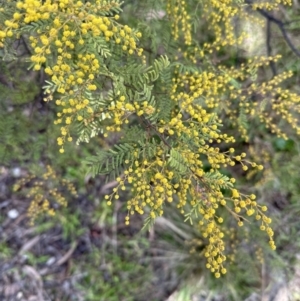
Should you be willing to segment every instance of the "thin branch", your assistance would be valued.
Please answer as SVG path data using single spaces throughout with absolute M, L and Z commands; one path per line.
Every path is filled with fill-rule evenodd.
M 283 26 L 281 27 L 281 26 L 279 27 L 281 31 L 284 38 L 291 49 L 299 58 L 300 56 L 300 51 L 298 51 L 290 39 L 290 38 L 287 33 L 284 27 Z
M 150 121 L 145 118 L 144 117 L 144 121 L 147 125 L 148 126 L 154 130 L 155 132 L 163 142 L 169 149 L 172 149 L 171 145 L 168 143 L 164 136 L 160 134 L 160 133 L 156 128 Z
M 266 39 L 267 52 L 268 56 L 271 56 L 272 54 L 271 37 L 271 22 L 268 18 L 267 20 L 267 41 Z M 274 77 L 275 75 L 276 77 L 277 73 L 276 67 L 274 61 L 270 61 L 270 66 L 272 70 L 273 74 Z

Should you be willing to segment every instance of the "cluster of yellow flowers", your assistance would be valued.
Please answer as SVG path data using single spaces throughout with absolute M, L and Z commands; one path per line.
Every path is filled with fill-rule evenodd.
M 246 117 L 249 120 L 259 117 L 260 121 L 273 133 L 282 138 L 287 139 L 287 135 L 281 129 L 278 122 L 278 117 L 289 125 L 300 136 L 300 128 L 298 116 L 300 111 L 300 96 L 287 89 L 283 89 L 279 86 L 283 81 L 293 76 L 293 71 L 286 71 L 266 82 L 258 83 L 253 79 L 251 85 L 247 81 L 247 86 L 243 84 L 244 80 L 251 78 L 251 74 L 260 67 L 268 65 L 271 61 L 275 62 L 280 59 L 280 55 L 272 57 L 257 57 L 248 60 L 248 64 L 241 64 L 240 68 L 228 68 L 221 65 L 212 68 L 208 71 L 189 73 L 180 73 L 177 77 L 173 79 L 173 85 L 171 98 L 180 104 L 181 108 L 186 109 L 191 116 L 201 117 L 198 122 L 209 120 L 209 116 L 203 119 L 197 110 L 203 110 L 199 105 L 222 112 L 222 111 L 228 116 L 225 120 L 230 120 L 233 126 L 239 130 L 242 138 L 248 141 L 248 130 L 243 124 L 239 122 L 239 117 L 242 112 Z M 220 135 L 217 141 L 223 140 L 229 142 L 228 137 Z
M 174 40 L 176 41 L 180 38 L 180 33 L 182 33 L 184 38 L 184 43 L 188 46 L 192 44 L 192 26 L 190 20 L 190 16 L 187 11 L 186 6 L 186 2 L 181 0 L 167 0 L 167 13 L 169 18 L 170 18 L 172 25 L 172 32 Z
M 264 1 L 249 1 L 249 3 L 244 3 L 247 1 L 231 0 L 221 0 L 223 1 L 214 0 L 210 1 L 204 1 L 202 6 L 203 14 L 207 19 L 207 24 L 211 32 L 215 37 L 212 43 L 206 43 L 203 48 L 211 53 L 213 49 L 218 50 L 222 47 L 225 46 L 241 45 L 243 41 L 248 35 L 244 32 L 237 33 L 235 28 L 236 24 L 235 23 L 237 19 L 247 20 L 251 20 L 255 22 L 261 22 L 260 19 L 246 12 L 245 7 L 246 7 L 254 11 L 258 9 L 264 9 L 271 10 L 278 9 L 279 4 L 292 5 L 292 0 Z
M 253 2 L 252 5 L 251 4 L 253 10 L 262 9 L 269 10 L 273 10 L 278 8 L 280 4 L 287 5 L 292 5 L 292 1 L 290 0 L 278 0 L 274 1 L 271 1 L 273 2 L 267 1 L 263 1 Z
M 56 104 L 62 107 L 55 124 L 61 124 L 61 136 L 57 140 L 61 147 L 60 152 L 64 152 L 63 145 L 66 140 L 73 141 L 70 132 L 70 125 L 74 120 L 81 121 L 86 124 L 103 112 L 95 112 L 90 103 L 91 97 L 87 97 L 87 93 L 92 93 L 99 89 L 99 76 L 105 76 L 112 79 L 113 75 L 105 66 L 104 59 L 111 55 L 111 48 L 114 47 L 126 55 L 142 55 L 143 49 L 137 47 L 137 40 L 142 37 L 141 33 L 117 22 L 119 15 L 107 16 L 101 16 L 113 9 L 120 8 L 120 3 L 116 1 L 107 2 L 103 1 L 87 2 L 68 0 L 49 0 L 43 1 L 31 0 L 17 1 L 13 19 L 4 21 L 6 28 L 0 30 L 0 43 L 7 38 L 17 34 L 17 30 L 33 22 L 43 22 L 44 26 L 38 29 L 36 33 L 32 30 L 29 34 L 30 45 L 35 53 L 30 57 L 34 65 L 34 70 L 39 70 L 42 64 L 46 64 L 45 72 L 50 76 L 52 82 L 62 96 L 56 100 Z M 44 100 L 51 100 L 53 91 L 48 88 L 49 96 Z M 113 118 L 108 109 L 107 115 Z M 125 111 L 124 107 L 117 109 Z M 92 47 L 95 51 L 91 52 Z
M 183 37 L 185 45 L 192 46 L 184 50 L 183 56 L 190 59 L 193 63 L 197 63 L 197 58 L 203 58 L 206 54 L 210 54 L 224 47 L 241 45 L 248 36 L 247 32 L 241 31 L 237 28 L 237 20 L 248 20 L 255 23 L 262 24 L 265 22 L 256 15 L 249 13 L 249 9 L 254 12 L 259 9 L 270 10 L 275 10 L 279 8 L 279 5 L 292 5 L 292 0 L 264 1 L 254 1 L 246 4 L 244 0 L 209 0 L 199 1 L 195 7 L 195 12 L 193 15 L 201 15 L 201 22 L 205 22 L 205 27 L 213 36 L 213 40 L 207 41 L 203 41 L 203 36 L 206 38 L 210 35 L 201 36 L 200 32 L 192 32 L 192 22 L 191 13 L 187 13 L 187 5 L 186 1 L 174 0 L 167 0 L 167 12 L 172 24 L 172 33 L 175 41 Z M 203 42 L 202 47 L 198 47 L 198 43 L 192 43 L 193 40 Z
M 245 37 L 246 37 L 244 33 L 237 37 L 235 34 L 233 19 L 238 16 L 242 16 L 244 8 L 236 1 L 232 0 L 217 1 L 219 0 L 213 0 L 211 1 L 204 1 L 203 5 L 201 9 L 203 10 L 203 15 L 206 19 L 209 30 L 213 33 L 215 37 L 212 43 L 204 43 L 204 51 L 212 52 L 212 49 L 220 50 L 220 47 L 236 45 L 240 45 Z M 203 52 L 200 53 L 203 55 Z
M 239 108 L 235 110 L 234 106 L 230 111 L 230 118 L 235 126 L 237 123 L 237 115 L 241 110 L 251 118 L 259 117 L 260 121 L 265 124 L 270 131 L 280 137 L 287 139 L 287 135 L 281 129 L 279 125 L 278 118 L 279 117 L 293 129 L 297 135 L 300 135 L 300 128 L 298 115 L 300 107 L 300 96 L 287 89 L 283 89 L 279 86 L 283 81 L 293 76 L 293 71 L 287 71 L 273 77 L 272 79 L 262 83 L 257 83 L 254 81 L 247 87 L 231 87 L 232 91 L 229 96 L 231 100 L 237 100 Z M 232 78 L 241 81 L 251 74 L 251 68 L 257 69 L 263 65 L 267 65 L 272 61 L 276 62 L 282 57 L 278 55 L 274 57 L 255 57 L 249 60 L 247 69 L 243 63 L 240 69 L 233 72 L 220 66 L 221 70 Z M 239 125 L 243 138 L 247 141 L 246 129 L 242 129 Z
M 251 167 L 259 171 L 264 167 L 246 159 L 246 153 L 236 155 L 233 147 L 226 151 L 221 151 L 218 144 L 224 148 L 224 144 L 235 142 L 234 138 L 220 132 L 221 123 L 216 114 L 207 112 L 197 101 L 203 95 L 207 96 L 207 106 L 213 108 L 218 103 L 215 99 L 220 93 L 219 89 L 224 89 L 231 79 L 228 75 L 216 75 L 212 73 L 202 72 L 204 73 L 185 73 L 174 78 L 170 97 L 178 105 L 178 110 L 173 112 L 172 117 L 169 121 L 162 120 L 151 126 L 162 139 L 162 144 L 157 147 L 155 155 L 150 157 L 138 147 L 133 151 L 135 159 L 132 161 L 126 160 L 124 174 L 117 179 L 118 183 L 111 194 L 105 196 L 108 205 L 120 197 L 120 190 L 126 190 L 126 185 L 131 184 L 131 199 L 127 201 L 128 214 L 125 223 L 129 224 L 131 215 L 135 213 L 144 214 L 150 208 L 149 216 L 152 220 L 164 213 L 165 202 L 176 202 L 177 207 L 183 215 L 192 220 L 194 215 L 198 217 L 202 235 L 209 240 L 204 252 L 208 262 L 207 267 L 218 277 L 226 272 L 223 263 L 226 258 L 223 252 L 225 248 L 223 238 L 224 234 L 218 225 L 224 220 L 216 213 L 219 207 L 225 207 L 236 219 L 239 226 L 243 226 L 245 216 L 252 216 L 261 221 L 261 230 L 266 231 L 270 239 L 269 241 L 271 248 L 275 249 L 272 230 L 269 225 L 272 220 L 265 215 L 266 207 L 258 204 L 255 200 L 255 195 L 245 195 L 232 188 L 235 179 L 222 176 L 220 169 L 227 166 L 233 166 L 238 163 L 245 172 Z M 165 136 L 175 140 L 177 145 L 171 147 L 168 141 L 163 138 Z M 191 145 L 183 142 L 187 140 L 192 141 Z M 208 163 L 210 168 L 204 165 Z M 227 194 L 231 189 L 231 195 Z
M 239 229 L 233 227 L 227 228 L 223 227 L 221 236 L 226 235 L 227 251 L 226 255 L 220 255 L 210 260 L 210 263 L 206 263 L 206 267 L 211 270 L 219 266 L 219 272 L 215 276 L 219 277 L 227 272 L 225 268 L 222 266 L 222 262 L 225 260 L 233 264 L 238 264 L 239 257 L 243 256 L 243 251 L 240 247 L 241 239 L 245 244 L 249 245 L 249 249 L 247 249 L 247 256 L 251 255 L 256 258 L 256 263 L 262 265 L 264 262 L 264 254 L 263 249 L 252 240 L 253 236 L 247 228 Z M 203 240 L 198 238 L 196 238 L 187 242 L 187 244 L 190 248 L 190 253 L 200 257 L 204 255 L 209 257 L 210 255 L 204 247 L 205 246 Z M 218 248 L 223 248 L 222 243 Z M 201 232 L 202 230 L 201 225 L 199 227 Z
M 55 172 L 52 167 L 48 165 L 47 170 L 40 178 L 36 175 L 29 175 L 20 179 L 14 186 L 14 191 L 19 191 L 17 190 L 23 189 L 27 190 L 27 197 L 31 199 L 30 205 L 27 211 L 28 216 L 30 219 L 31 226 L 39 215 L 46 214 L 50 216 L 55 216 L 55 204 L 63 207 L 67 207 L 67 201 L 66 197 L 68 193 L 73 196 L 77 198 L 77 192 L 75 186 L 69 181 L 65 179 L 60 179 Z
M 255 200 L 255 195 L 243 195 L 235 189 L 231 189 L 231 196 L 222 188 L 232 185 L 236 179 L 221 178 L 212 180 L 203 169 L 203 161 L 200 157 L 200 153 L 195 153 L 183 144 L 176 149 L 181 153 L 185 166 L 188 166 L 187 170 L 179 176 L 177 171 L 168 160 L 168 152 L 162 148 L 158 148 L 153 160 L 141 159 L 138 148 L 134 153 L 136 160 L 132 162 L 126 161 L 127 166 L 122 177 L 117 178 L 118 184 L 110 195 L 106 195 L 107 204 L 111 205 L 112 201 L 120 197 L 120 190 L 126 190 L 127 184 L 132 184 L 131 192 L 132 198 L 127 201 L 128 214 L 125 219 L 125 223 L 129 224 L 130 216 L 136 212 L 140 214 L 147 212 L 146 207 L 150 208 L 149 216 L 153 219 L 162 215 L 164 211 L 165 202 L 176 202 L 178 208 L 184 216 L 200 215 L 199 223 L 203 237 L 208 239 L 208 244 L 205 249 L 205 255 L 208 261 L 207 267 L 218 277 L 226 272 L 222 262 L 227 258 L 224 254 L 225 246 L 223 239 L 224 235 L 219 226 L 224 220 L 216 213 L 220 206 L 226 208 L 236 219 L 239 226 L 243 226 L 244 215 L 249 216 L 254 215 L 256 219 L 261 221 L 260 229 L 267 232 L 271 248 L 275 249 L 272 230 L 269 225 L 272 220 L 265 215 L 266 207 L 258 204 Z M 204 147 L 201 152 L 206 156 L 214 159 L 211 172 L 215 171 L 222 165 L 236 161 L 241 162 L 245 156 L 244 152 L 239 156 L 229 157 L 235 151 L 231 149 L 226 153 L 220 154 L 219 149 L 211 147 Z M 192 212 L 188 212 L 187 205 L 192 208 Z M 246 162 L 255 167 L 255 163 Z M 262 169 L 261 164 L 257 168 Z
M 137 101 L 132 102 L 129 98 L 122 95 L 115 101 L 112 100 L 111 104 L 106 111 L 105 116 L 111 120 L 112 124 L 106 127 L 106 130 L 111 132 L 116 131 L 118 132 L 121 131 L 121 125 L 129 123 L 128 117 L 134 114 L 138 116 L 146 115 L 152 114 L 156 109 L 146 101 L 142 102 L 135 102 Z M 105 132 L 104 136 L 106 137 L 109 135 Z M 104 112 L 104 110 L 100 109 L 101 112 Z

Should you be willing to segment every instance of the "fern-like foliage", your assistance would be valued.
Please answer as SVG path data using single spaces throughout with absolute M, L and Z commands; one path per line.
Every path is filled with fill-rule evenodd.
M 186 164 L 185 160 L 181 154 L 176 150 L 172 148 L 170 152 L 168 162 L 171 167 L 175 170 L 181 174 L 185 174 L 187 172 L 188 168 L 187 164 Z
M 223 189 L 229 189 L 234 186 L 233 185 L 230 181 L 229 177 L 219 172 L 206 172 L 204 176 L 204 181 L 209 185 L 207 186 L 216 185 Z
M 92 175 L 94 176 L 98 174 L 108 176 L 108 178 L 115 178 L 119 176 L 122 172 L 122 168 L 125 160 L 132 160 L 134 147 L 128 143 L 124 143 L 116 146 L 114 148 L 107 151 L 99 151 L 96 156 L 91 157 L 86 160 L 86 163 Z
M 123 138 L 122 138 L 121 142 L 130 143 L 137 143 L 137 142 L 142 140 L 143 142 L 145 134 L 144 130 L 140 127 L 136 125 L 129 127 L 128 129 L 125 133 Z

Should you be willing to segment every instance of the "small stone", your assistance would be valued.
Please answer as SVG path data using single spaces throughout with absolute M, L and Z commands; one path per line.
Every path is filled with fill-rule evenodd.
M 9 218 L 14 219 L 15 219 L 19 216 L 19 212 L 15 209 L 10 209 L 12 210 L 9 210 L 7 214 Z
M 17 178 L 21 176 L 21 169 L 18 167 L 14 168 L 13 168 L 12 172 L 13 176 Z
M 46 265 L 48 266 L 52 266 L 56 260 L 56 258 L 55 257 L 51 257 L 47 260 Z

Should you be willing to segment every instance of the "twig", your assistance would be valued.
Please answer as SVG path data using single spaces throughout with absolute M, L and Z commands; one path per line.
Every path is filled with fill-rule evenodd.
M 21 255 L 30 250 L 34 245 L 38 243 L 41 237 L 42 236 L 38 235 L 36 236 L 25 243 L 21 248 L 19 252 L 19 255 Z
M 267 46 L 267 52 L 268 56 L 270 56 L 272 55 L 271 38 L 271 22 L 268 18 L 267 21 L 267 38 L 266 42 Z M 270 66 L 272 70 L 273 74 L 274 77 L 275 75 L 276 77 L 277 73 L 276 67 L 274 61 L 270 61 Z
M 145 118 L 144 120 L 147 126 L 148 126 L 154 130 L 155 132 L 164 143 L 167 147 L 168 146 L 169 149 L 172 149 L 171 145 L 169 144 L 163 135 L 161 135 L 159 131 L 157 131 L 156 127 L 148 120 Z
M 64 253 L 66 254 L 60 258 L 55 264 L 55 266 L 59 266 L 65 263 L 72 255 L 76 248 L 78 244 L 78 243 L 76 240 L 72 245 L 68 252 Z

